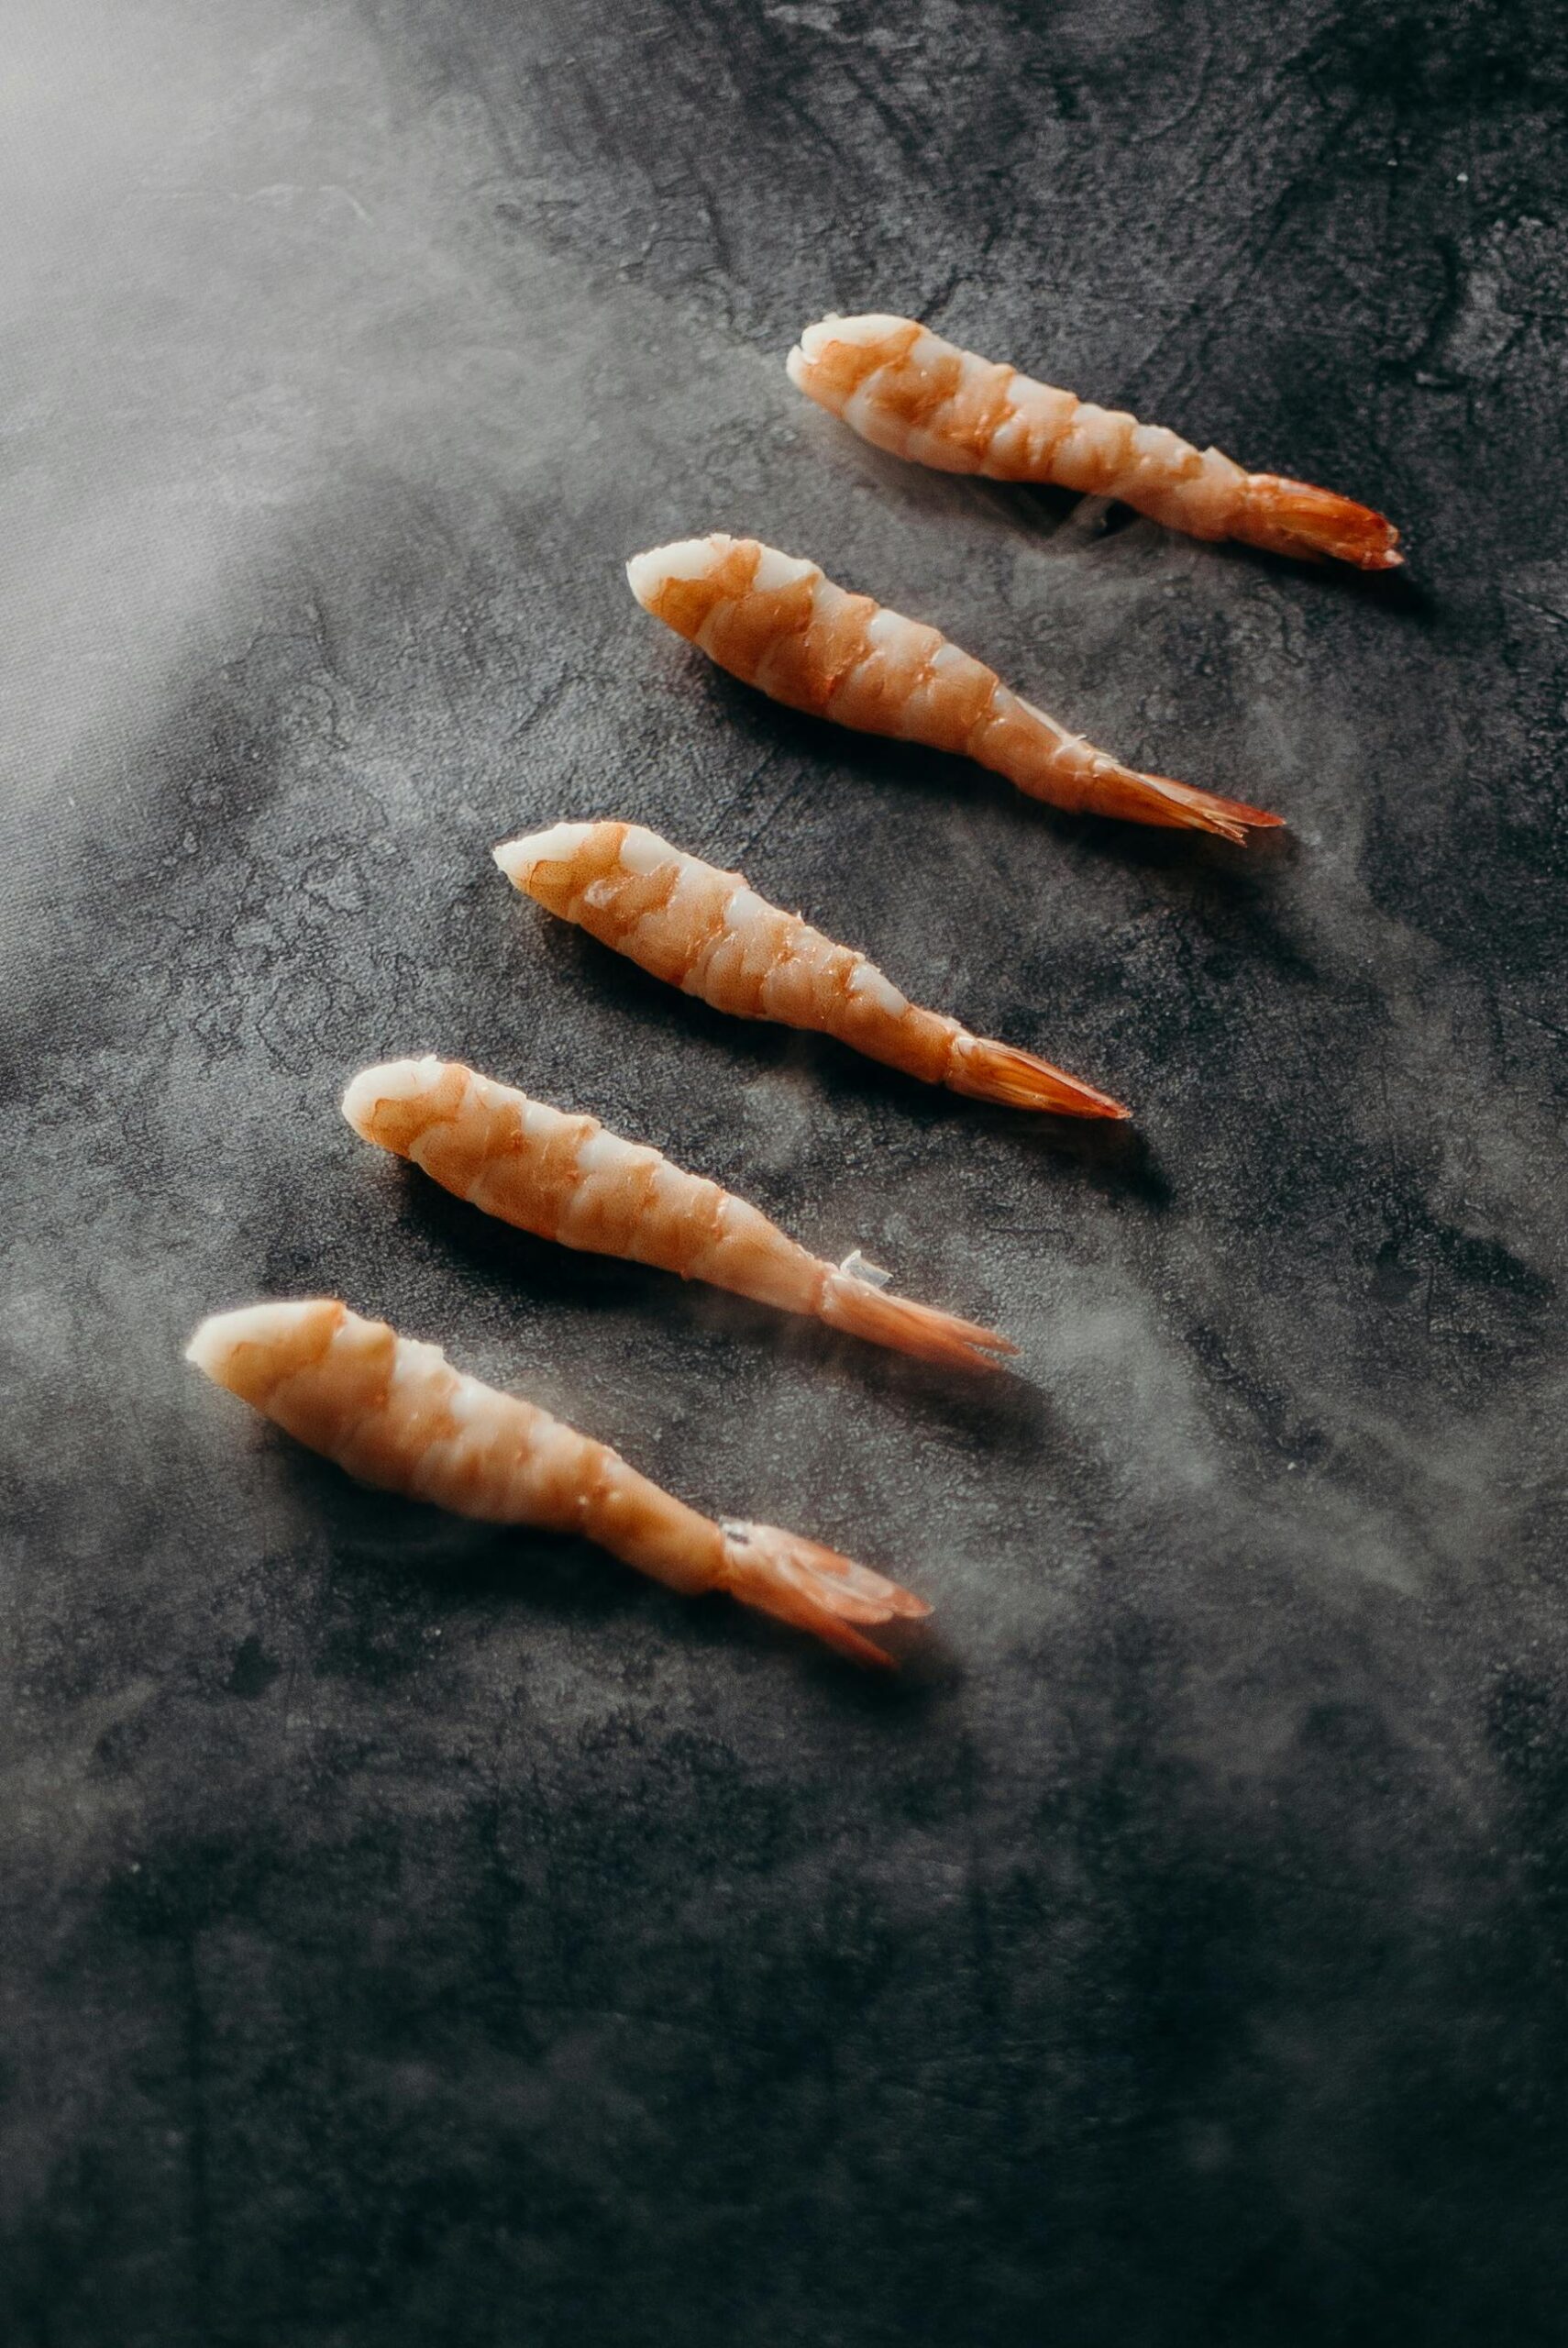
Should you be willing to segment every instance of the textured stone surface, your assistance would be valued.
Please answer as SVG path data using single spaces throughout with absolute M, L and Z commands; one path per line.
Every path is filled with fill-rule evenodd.
M 0 1847 L 0 2331 L 10 2348 L 529 2343 L 1542 2342 L 1562 2337 L 1568 1761 L 1561 1479 L 1564 511 L 1563 17 L 1551 6 L 780 3 L 23 0 L 7 30 L 3 465 L 6 1165 Z M 358 1494 L 202 1384 L 178 1353 L 201 1312 L 258 1294 L 329 1289 L 521 1384 L 701 1504 L 793 1523 L 901 1572 L 939 1605 L 936 1631 L 890 1691 L 719 1603 L 685 1607 L 588 1551 L 490 1535 Z M 362 1060 L 425 1047 L 467 1057 L 726 1178 L 826 1254 L 860 1243 L 909 1287 L 1021 1338 L 1019 1380 L 965 1387 L 713 1294 L 502 1236 L 353 1140 L 335 1097 Z M 717 675 L 635 610 L 619 564 L 638 545 L 711 526 L 754 531 L 945 627 L 1071 722 L 1137 760 L 1286 811 L 1292 845 L 1254 858 L 1055 818 L 982 776 L 788 717 Z M 1408 581 L 1317 575 L 886 461 L 790 393 L 780 360 L 805 319 L 873 304 L 1392 511 L 1409 531 Z M 1037 1046 L 1138 1105 L 1138 1137 L 1024 1126 L 681 1002 L 510 893 L 487 849 L 529 822 L 633 813 L 795 903 L 978 1027 Z

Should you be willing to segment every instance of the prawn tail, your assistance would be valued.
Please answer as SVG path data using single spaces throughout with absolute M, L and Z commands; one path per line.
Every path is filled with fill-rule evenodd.
M 914 1594 L 831 1549 L 778 1528 L 759 1523 L 729 1523 L 724 1525 L 724 1587 L 739 1600 L 813 1634 L 858 1664 L 895 1670 L 895 1658 L 852 1625 L 925 1618 L 932 1610 Z
M 956 1040 L 945 1083 L 959 1093 L 1011 1107 L 1077 1116 L 1126 1121 L 1132 1113 L 1127 1107 L 1031 1053 L 994 1040 L 961 1035 Z
M 1405 558 L 1397 549 L 1399 532 L 1384 515 L 1344 496 L 1286 477 L 1264 474 L 1250 476 L 1241 517 L 1231 526 L 1234 536 L 1275 552 L 1308 558 L 1331 557 L 1364 570 L 1380 570 L 1401 566 Z
M 864 1279 L 840 1269 L 826 1279 L 818 1309 L 819 1317 L 834 1328 L 936 1364 L 988 1369 L 999 1366 L 996 1357 L 1016 1354 L 1018 1346 L 999 1334 L 908 1299 L 891 1294 Z
M 1088 812 L 1164 828 L 1187 828 L 1204 831 L 1242 847 L 1247 844 L 1250 832 L 1280 827 L 1284 818 L 1243 803 L 1232 801 L 1166 778 L 1107 764 L 1098 769 L 1080 803 Z

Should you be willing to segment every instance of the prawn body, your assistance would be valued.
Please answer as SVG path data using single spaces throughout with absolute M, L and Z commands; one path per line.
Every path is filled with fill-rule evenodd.
M 609 1133 L 594 1117 L 560 1112 L 458 1063 L 425 1057 L 365 1069 L 344 1093 L 343 1113 L 360 1136 L 410 1159 L 437 1182 L 480 1209 L 537 1236 L 587 1251 L 624 1257 L 704 1281 L 931 1360 L 985 1368 L 1016 1347 L 997 1334 L 884 1290 L 855 1271 L 816 1258 L 747 1202 L 646 1147 Z
M 1119 817 L 1163 827 L 1198 828 L 1242 844 L 1250 829 L 1277 825 L 1280 818 L 1165 778 L 1130 770 L 1008 689 L 995 672 L 930 627 L 838 587 L 814 564 L 748 540 L 717 534 L 647 550 L 627 563 L 627 578 L 639 603 L 731 672 L 786 704 L 851 726 L 963 755 L 1002 775 L 1026 794 L 1071 811 Z
M 1399 566 L 1398 532 L 1383 515 L 1343 496 L 1280 475 L 1249 472 L 1213 448 L 1201 451 L 1167 428 L 1141 425 L 1130 413 L 1105 409 L 957 348 L 913 320 L 881 315 L 825 318 L 806 329 L 786 361 L 791 382 L 875 446 L 939 470 L 1065 488 L 1118 499 L 1157 521 L 1204 540 L 1234 538 L 1276 553 L 1315 559 L 1327 555 L 1370 570 Z
M 616 1453 L 518 1397 L 500 1392 L 454 1369 L 436 1346 L 400 1338 L 387 1324 L 360 1318 L 337 1299 L 260 1303 L 211 1317 L 197 1329 L 185 1357 L 304 1443 L 367 1484 L 444 1507 L 466 1517 L 581 1535 L 683 1595 L 718 1589 L 816 1634 L 856 1661 L 890 1667 L 892 1658 L 852 1626 L 926 1615 L 930 1608 L 909 1591 L 823 1546 L 767 1525 L 712 1522 L 634 1470 Z
M 723 871 L 681 850 L 638 825 L 570 822 L 499 846 L 494 860 L 515 886 L 660 978 L 728 1013 L 825 1033 L 872 1058 L 963 1094 L 1011 1106 L 1086 1116 L 1124 1118 L 1131 1113 L 1119 1103 L 1032 1054 L 969 1033 L 955 1020 L 911 1003 L 870 960 L 757 896 L 739 873 Z

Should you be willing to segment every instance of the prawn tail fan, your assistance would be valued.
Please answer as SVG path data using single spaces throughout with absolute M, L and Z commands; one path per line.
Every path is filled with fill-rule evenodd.
M 1272 550 L 1299 557 L 1331 557 L 1370 571 L 1399 567 L 1405 559 L 1397 549 L 1399 532 L 1384 515 L 1342 495 L 1287 478 L 1264 474 L 1253 477 L 1242 522 L 1234 534 Z
M 893 1656 L 855 1630 L 854 1624 L 923 1619 L 932 1610 L 913 1593 L 830 1549 L 774 1526 L 737 1523 L 725 1524 L 725 1587 L 735 1599 L 815 1634 L 856 1662 L 886 1669 L 897 1668 Z
M 820 1308 L 821 1318 L 834 1328 L 933 1363 L 988 1369 L 998 1367 L 996 1357 L 1015 1354 L 1017 1346 L 999 1334 L 908 1299 L 890 1294 L 860 1279 L 840 1273 L 826 1282 Z
M 1119 769 L 1098 773 L 1084 804 L 1094 814 L 1133 820 L 1149 826 L 1196 829 L 1214 835 L 1239 846 L 1246 844 L 1250 832 L 1281 827 L 1284 818 L 1243 803 L 1232 801 L 1165 777 Z
M 1132 1113 L 1124 1105 L 1029 1052 L 992 1039 L 966 1036 L 956 1047 L 946 1081 L 951 1090 L 1010 1107 L 1091 1118 L 1127 1120 Z

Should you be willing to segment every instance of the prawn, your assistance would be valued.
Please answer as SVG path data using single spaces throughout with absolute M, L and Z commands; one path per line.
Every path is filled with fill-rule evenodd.
M 185 1354 L 204 1373 L 363 1482 L 480 1520 L 581 1535 L 683 1595 L 726 1589 L 735 1599 L 812 1633 L 858 1662 L 893 1668 L 893 1658 L 852 1626 L 925 1617 L 930 1608 L 911 1592 L 828 1548 L 767 1524 L 710 1521 L 632 1469 L 616 1453 L 520 1398 L 493 1390 L 450 1367 L 437 1346 L 400 1338 L 388 1324 L 361 1318 L 336 1299 L 263 1302 L 210 1317 L 195 1331 Z
M 720 870 L 638 825 L 607 821 L 565 824 L 497 846 L 494 859 L 517 888 L 662 979 L 723 1011 L 823 1033 L 906 1073 L 969 1096 L 1017 1107 L 1094 1117 L 1127 1118 L 1129 1110 L 1027 1051 L 971 1035 L 954 1019 L 911 1004 L 863 954 L 837 943 L 756 894 L 739 873 Z
M 639 603 L 727 670 L 781 703 L 854 727 L 964 755 L 1003 775 L 1027 795 L 1064 807 L 1162 826 L 1198 828 L 1243 844 L 1249 829 L 1277 826 L 1281 818 L 1164 778 L 1131 770 L 1007 689 L 993 671 L 927 626 L 834 585 L 817 566 L 752 541 L 717 534 L 647 550 L 627 563 L 627 577 Z
M 564 1113 L 461 1064 L 427 1057 L 369 1068 L 354 1078 L 343 1096 L 343 1114 L 361 1137 L 411 1159 L 436 1181 L 481 1210 L 537 1236 L 598 1254 L 624 1257 L 718 1286 L 932 1361 L 992 1368 L 991 1356 L 1017 1352 L 1010 1341 L 993 1332 L 884 1291 L 878 1275 L 855 1254 L 837 1268 L 810 1254 L 748 1202 L 674 1165 L 657 1151 L 608 1133 L 594 1117 Z
M 950 344 L 913 320 L 881 314 L 847 317 L 829 316 L 807 328 L 785 362 L 795 385 L 876 446 L 942 471 L 1063 487 L 1120 500 L 1161 523 L 1208 541 L 1231 537 L 1280 554 L 1316 560 L 1326 555 L 1373 571 L 1400 566 L 1397 529 L 1380 514 L 1339 494 L 1275 473 L 1250 473 L 1213 448 L 1200 451 L 1166 428 L 1140 425 L 1130 413 L 1106 410 Z

